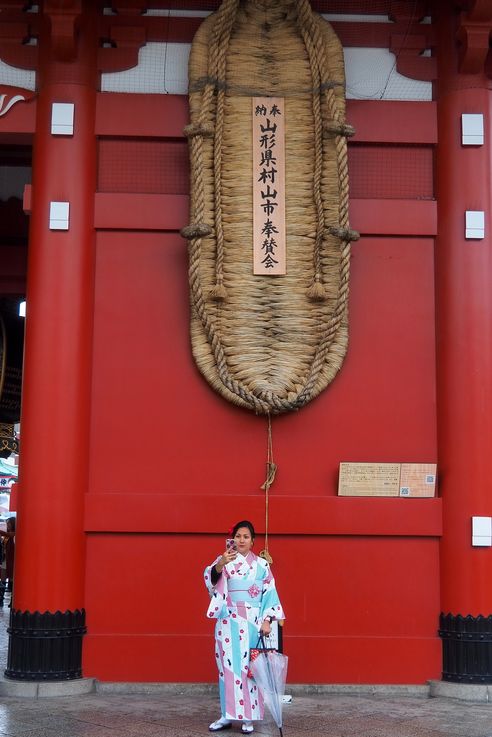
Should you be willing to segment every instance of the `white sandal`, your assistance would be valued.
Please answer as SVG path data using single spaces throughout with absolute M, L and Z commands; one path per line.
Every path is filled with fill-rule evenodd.
M 254 730 L 254 726 L 252 722 L 253 721 L 244 721 L 241 727 L 241 732 L 245 734 L 249 734 L 253 732 Z
M 232 727 L 232 722 L 224 717 L 222 717 L 209 725 L 209 731 L 213 732 L 228 729 Z

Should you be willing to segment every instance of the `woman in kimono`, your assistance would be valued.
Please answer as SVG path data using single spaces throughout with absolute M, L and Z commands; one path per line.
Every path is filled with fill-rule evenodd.
M 264 707 L 263 701 L 254 680 L 248 677 L 250 649 L 256 646 L 260 632 L 267 636 L 271 633 L 271 621 L 285 618 L 269 565 L 264 559 L 256 556 L 252 551 L 255 535 L 254 527 L 248 520 L 238 522 L 233 528 L 232 535 L 235 545 L 225 550 L 205 571 L 205 583 L 212 599 L 206 616 L 217 620 L 215 631 L 215 656 L 219 674 L 219 686 L 221 710 L 221 717 L 208 727 L 211 732 L 230 728 L 233 720 L 242 721 L 241 731 L 246 734 L 254 731 L 253 720 L 263 720 Z

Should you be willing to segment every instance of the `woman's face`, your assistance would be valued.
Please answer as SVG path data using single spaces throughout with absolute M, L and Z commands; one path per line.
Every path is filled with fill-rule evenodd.
M 250 530 L 246 527 L 240 527 L 237 531 L 234 537 L 238 552 L 245 557 L 250 550 L 253 544 L 253 539 L 251 536 Z

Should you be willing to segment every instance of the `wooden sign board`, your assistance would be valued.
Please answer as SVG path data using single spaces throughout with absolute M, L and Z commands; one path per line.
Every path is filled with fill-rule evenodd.
M 266 97 L 252 97 L 253 158 L 253 274 L 258 275 L 281 275 L 286 273 L 285 201 L 285 111 L 284 98 Z
M 436 464 L 362 463 L 340 463 L 339 483 L 338 492 L 339 496 L 358 496 L 421 497 L 431 497 L 435 496 L 436 472 Z
M 340 463 L 339 488 L 338 492 L 340 496 L 399 496 L 400 463 Z

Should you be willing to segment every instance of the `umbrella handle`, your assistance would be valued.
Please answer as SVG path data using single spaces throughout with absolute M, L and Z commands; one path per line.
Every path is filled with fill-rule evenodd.
M 265 642 L 264 637 L 261 631 L 260 630 L 258 640 L 256 646 L 257 649 L 259 644 L 261 644 L 263 650 L 275 651 L 276 649 L 273 647 L 267 647 L 266 643 Z

